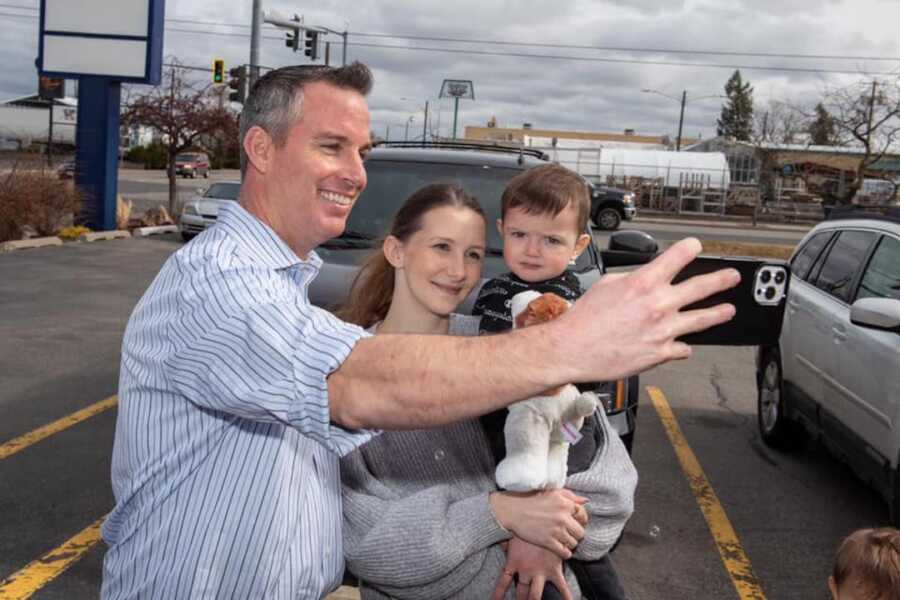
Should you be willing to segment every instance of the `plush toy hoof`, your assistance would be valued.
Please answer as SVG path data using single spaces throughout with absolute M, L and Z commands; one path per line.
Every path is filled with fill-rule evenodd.
M 511 491 L 525 492 L 544 488 L 547 484 L 544 474 L 533 468 L 526 465 L 520 465 L 504 459 L 498 466 L 496 470 L 496 480 L 499 487 Z

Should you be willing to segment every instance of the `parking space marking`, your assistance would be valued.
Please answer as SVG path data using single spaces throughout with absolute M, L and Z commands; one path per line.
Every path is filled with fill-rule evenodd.
M 673 447 L 693 493 L 715 541 L 720 556 L 741 600 L 766 600 L 760 584 L 733 528 L 726 514 L 700 464 L 687 442 L 663 393 L 659 388 L 648 386 L 647 390 L 668 437 Z
M 31 445 L 105 411 L 116 405 L 118 400 L 116 394 L 78 411 L 0 445 L 0 460 L 5 459 Z
M 99 519 L 61 545 L 0 582 L 0 600 L 23 600 L 30 597 L 61 574 L 73 564 L 79 560 L 101 540 L 100 528 L 105 516 Z

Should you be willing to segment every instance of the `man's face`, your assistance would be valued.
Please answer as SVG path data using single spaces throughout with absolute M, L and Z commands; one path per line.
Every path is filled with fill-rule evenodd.
M 339 88 L 325 82 L 315 82 L 304 88 L 300 119 L 290 128 L 285 144 L 281 147 L 273 146 L 271 159 L 264 175 L 265 181 L 268 223 L 301 257 L 321 243 L 342 233 L 355 200 L 365 187 L 367 182 L 363 159 L 370 146 L 369 113 L 364 97 L 355 91 Z

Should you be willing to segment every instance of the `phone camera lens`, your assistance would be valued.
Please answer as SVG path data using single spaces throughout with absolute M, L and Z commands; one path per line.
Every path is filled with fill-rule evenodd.
M 760 279 L 762 283 L 768 283 L 771 279 L 771 274 L 769 271 L 765 270 L 763 271 L 762 271 L 760 275 Z
M 785 275 L 784 271 L 778 271 L 775 275 L 775 283 L 778 284 L 782 284 L 785 280 Z
M 776 289 L 771 286 L 766 288 L 765 292 L 765 296 L 767 300 L 773 300 L 776 294 Z

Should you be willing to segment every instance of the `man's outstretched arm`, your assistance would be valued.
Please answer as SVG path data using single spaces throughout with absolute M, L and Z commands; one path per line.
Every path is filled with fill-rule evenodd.
M 698 255 L 702 248 L 698 240 L 690 238 L 677 243 L 651 263 L 626 274 L 606 275 L 577 301 L 572 309 L 555 321 L 502 335 L 473 338 L 443 336 L 381 335 L 359 341 L 344 363 L 328 377 L 328 391 L 332 420 L 348 428 L 370 427 L 400 429 L 435 426 L 477 416 L 564 383 L 619 379 L 669 361 L 690 357 L 691 348 L 675 338 L 728 321 L 736 310 L 730 305 L 680 312 L 683 307 L 738 284 L 739 274 L 732 268 L 700 276 L 672 285 L 670 280 Z

